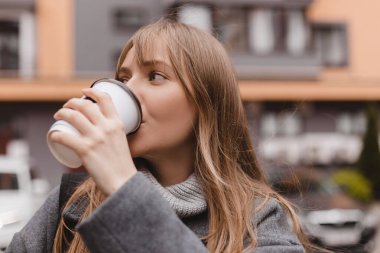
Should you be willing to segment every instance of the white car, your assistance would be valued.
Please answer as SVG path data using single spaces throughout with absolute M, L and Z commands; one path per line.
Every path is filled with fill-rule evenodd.
M 354 253 L 354 249 L 363 251 L 373 246 L 370 241 L 374 236 L 376 232 L 377 217 L 372 213 L 357 209 L 331 209 L 329 210 L 318 210 L 309 212 L 306 216 L 302 217 L 305 231 L 314 241 L 323 246 L 330 248 L 347 249 L 351 248 Z
M 33 180 L 31 179 L 30 170 L 28 159 L 20 157 L 16 157 L 0 156 L 0 252 L 2 252 L 9 244 L 14 234 L 20 230 L 27 222 L 35 212 L 39 208 L 46 197 L 47 192 L 49 188 L 47 181 L 39 179 Z
M 319 246 L 341 252 L 370 252 L 373 246 L 379 220 L 376 210 L 348 196 L 339 186 L 334 183 L 326 172 L 317 171 L 308 168 L 297 170 L 277 170 L 277 174 L 273 175 L 271 180 L 272 186 L 295 204 L 304 231 L 311 241 Z

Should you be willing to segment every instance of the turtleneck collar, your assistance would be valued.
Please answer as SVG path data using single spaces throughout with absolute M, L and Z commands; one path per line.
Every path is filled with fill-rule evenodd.
M 194 173 L 187 178 L 184 182 L 166 187 L 163 187 L 156 179 L 148 169 L 142 169 L 140 170 L 155 187 L 164 199 L 166 199 L 177 214 L 181 218 L 192 216 L 204 212 L 207 208 L 207 203 L 204 194 L 200 185 Z

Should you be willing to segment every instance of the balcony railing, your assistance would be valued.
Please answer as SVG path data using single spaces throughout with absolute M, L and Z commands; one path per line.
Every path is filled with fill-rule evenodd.
M 287 54 L 274 54 L 265 56 L 261 56 L 248 54 L 245 55 L 242 54 L 238 55 L 232 55 L 231 57 L 237 73 L 240 79 L 311 79 L 315 79 L 319 76 L 321 69 L 320 61 L 316 54 L 306 54 L 298 56 L 294 56 Z

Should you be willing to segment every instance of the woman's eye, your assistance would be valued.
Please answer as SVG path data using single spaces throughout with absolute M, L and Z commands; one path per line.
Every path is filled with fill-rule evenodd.
M 130 80 L 127 78 L 119 78 L 119 82 L 120 81 L 124 83 L 126 83 Z
M 154 81 L 165 80 L 166 79 L 163 75 L 156 72 L 153 72 L 149 74 L 149 79 L 150 81 Z

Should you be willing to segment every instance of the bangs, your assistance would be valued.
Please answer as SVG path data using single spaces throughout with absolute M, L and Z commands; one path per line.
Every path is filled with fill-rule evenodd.
M 158 55 L 163 55 L 159 52 L 164 52 L 164 56 L 165 54 L 168 61 L 172 58 L 168 54 L 169 52 L 166 41 L 167 34 L 164 31 L 164 27 L 158 24 L 152 24 L 145 27 L 139 29 L 130 39 L 122 51 L 118 60 L 116 71 L 116 77 L 129 51 L 133 47 L 135 51 L 135 57 L 138 64 L 140 65 L 144 62 L 148 62 L 149 61 L 155 64 Z
M 140 31 L 133 39 L 133 46 L 135 50 L 135 56 L 138 64 L 142 64 L 143 62 L 152 61 L 154 62 L 157 58 L 157 56 L 160 52 L 165 51 L 167 56 L 167 50 L 168 49 L 164 48 L 165 43 L 159 42 L 162 41 L 163 34 L 158 35 L 158 33 L 154 31 L 146 29 L 145 31 Z

